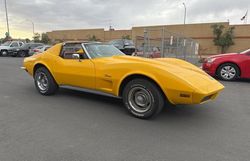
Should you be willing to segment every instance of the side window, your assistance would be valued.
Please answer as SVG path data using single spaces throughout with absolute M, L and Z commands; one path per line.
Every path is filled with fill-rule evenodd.
M 38 44 L 33 44 L 29 47 L 32 49 L 36 48 L 37 47 L 41 45 Z
M 86 56 L 85 52 L 82 47 L 81 44 L 77 43 L 76 44 L 72 43 L 73 44 L 65 44 L 62 48 L 60 55 L 62 58 L 67 59 L 73 59 L 73 54 L 79 54 L 81 59 L 88 59 L 87 54 Z
M 38 46 L 40 47 L 36 47 L 35 49 L 42 49 L 44 47 L 42 46 Z
M 13 42 L 10 47 L 18 47 L 19 46 L 17 42 Z
M 19 43 L 20 48 L 23 44 L 22 42 L 19 42 Z

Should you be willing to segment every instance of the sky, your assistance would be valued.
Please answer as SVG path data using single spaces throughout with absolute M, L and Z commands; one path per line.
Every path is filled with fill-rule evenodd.
M 6 0 L 8 9 L 10 29 L 10 33 L 13 38 L 31 38 L 33 34 L 31 21 L 33 21 L 35 25 L 35 32 L 45 32 L 55 30 L 93 28 L 103 28 L 108 29 L 110 24 L 114 29 L 130 29 L 134 26 L 160 25 L 171 24 L 182 24 L 184 19 L 184 8 L 183 1 L 186 5 L 187 9 L 187 16 L 186 23 L 228 22 L 231 24 L 244 24 L 240 19 L 245 15 L 247 10 L 249 9 L 249 24 L 250 22 L 250 4 L 249 0 Z M 5 36 L 6 30 L 7 32 L 4 0 L 0 0 L 0 38 Z

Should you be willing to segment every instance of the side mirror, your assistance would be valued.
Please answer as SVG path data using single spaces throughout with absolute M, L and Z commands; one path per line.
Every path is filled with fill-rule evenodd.
M 80 61 L 78 62 L 81 62 L 80 55 L 78 54 L 72 54 L 72 59 L 76 59 Z

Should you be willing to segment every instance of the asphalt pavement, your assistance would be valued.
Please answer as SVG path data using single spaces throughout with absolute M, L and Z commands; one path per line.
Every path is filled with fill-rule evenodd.
M 222 82 L 226 87 L 217 100 L 201 105 L 178 106 L 173 108 L 165 108 L 163 112 L 157 117 L 151 120 L 140 120 L 129 115 L 124 107 L 121 100 L 104 96 L 66 89 L 60 89 L 56 95 L 52 96 L 41 96 L 35 89 L 32 77 L 19 68 L 22 64 L 22 58 L 14 58 L 0 57 L 0 161 L 250 161 L 250 81 L 245 80 L 234 82 Z

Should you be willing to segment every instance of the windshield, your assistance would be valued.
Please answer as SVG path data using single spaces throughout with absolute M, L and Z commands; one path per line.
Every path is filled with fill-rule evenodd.
M 11 41 L 8 41 L 4 43 L 0 46 L 9 46 L 11 43 Z
M 132 40 L 124 40 L 124 44 L 128 46 L 134 46 L 134 44 Z
M 247 50 L 246 50 L 240 53 L 241 54 L 245 54 L 250 53 L 250 49 L 249 49 Z
M 108 44 L 85 44 L 86 49 L 89 54 L 91 58 L 96 58 L 107 57 L 111 57 L 117 55 L 124 55 L 124 53 L 123 53 L 118 49 L 112 45 Z

